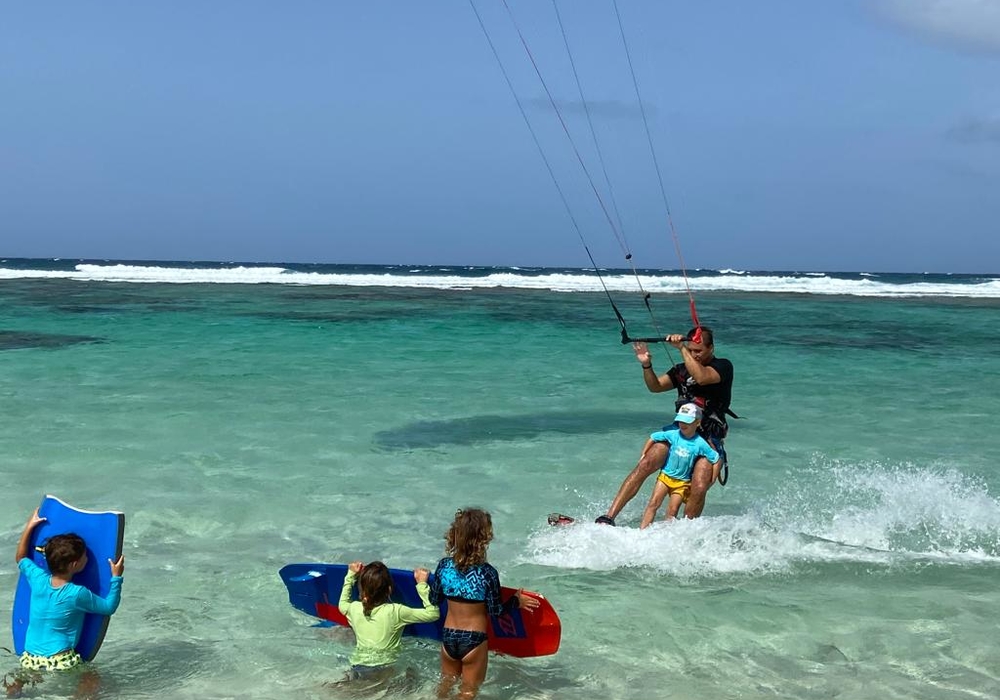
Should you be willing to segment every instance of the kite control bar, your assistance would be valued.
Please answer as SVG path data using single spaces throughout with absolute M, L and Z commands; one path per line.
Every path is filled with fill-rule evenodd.
M 622 344 L 626 344 L 638 342 L 647 343 L 661 343 L 668 342 L 667 337 L 652 337 L 630 338 L 623 328 L 621 335 L 622 339 L 621 340 Z M 682 342 L 700 342 L 700 339 L 690 336 L 685 336 L 682 340 Z

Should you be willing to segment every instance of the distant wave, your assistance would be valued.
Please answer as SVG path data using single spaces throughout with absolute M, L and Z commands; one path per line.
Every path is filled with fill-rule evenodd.
M 193 284 L 262 284 L 424 288 L 454 290 L 500 288 L 546 290 L 569 293 L 602 291 L 601 282 L 592 270 L 530 268 L 468 267 L 460 269 L 434 266 L 270 265 L 203 263 L 138 263 L 8 260 L 0 264 L 0 280 L 29 279 L 59 279 L 98 282 Z M 898 274 L 794 272 L 757 272 L 727 269 L 722 271 L 704 270 L 688 274 L 693 291 L 838 295 L 870 297 L 941 297 L 1000 298 L 1000 275 Z M 679 271 L 644 271 L 637 275 L 644 289 L 653 293 L 685 293 L 685 280 Z M 612 292 L 635 292 L 638 288 L 635 276 L 624 270 L 602 271 L 603 281 Z

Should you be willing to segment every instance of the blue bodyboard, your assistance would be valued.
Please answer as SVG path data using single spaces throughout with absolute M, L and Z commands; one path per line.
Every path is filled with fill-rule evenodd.
M 39 515 L 47 520 L 35 528 L 29 543 L 32 560 L 43 569 L 48 570 L 44 555 L 39 549 L 54 535 L 76 533 L 86 542 L 88 561 L 86 567 L 73 577 L 73 583 L 83 586 L 101 597 L 106 597 L 110 591 L 111 572 L 107 559 L 117 560 L 122 554 L 124 533 L 124 513 L 111 511 L 99 512 L 79 510 L 48 494 L 40 504 Z M 12 625 L 15 653 L 19 655 L 23 653 L 30 612 L 31 592 L 28 582 L 22 574 L 18 580 L 12 616 Z M 80 637 L 75 649 L 88 662 L 95 657 L 104 639 L 110 620 L 109 616 L 86 614 Z
M 288 564 L 280 570 L 279 574 L 287 588 L 291 605 L 306 614 L 339 625 L 348 626 L 346 619 L 338 611 L 339 598 L 348 569 L 348 565 L 311 563 L 313 564 Z M 392 580 L 392 602 L 422 609 L 423 604 L 416 591 L 416 584 L 411 570 L 390 569 Z M 404 635 L 413 636 L 440 641 L 444 615 L 437 622 L 412 624 L 404 628 Z M 353 593 L 353 600 L 358 600 L 356 583 Z

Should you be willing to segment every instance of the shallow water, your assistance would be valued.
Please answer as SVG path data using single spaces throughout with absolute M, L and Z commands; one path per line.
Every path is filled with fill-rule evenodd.
M 716 328 L 718 353 L 736 364 L 735 421 L 727 443 L 733 464 L 730 485 L 713 488 L 702 520 L 656 524 L 650 531 L 583 525 L 550 529 L 544 516 L 557 510 L 589 520 L 604 509 L 648 434 L 667 418 L 672 401 L 648 393 L 604 297 L 593 292 L 278 284 L 190 284 L 83 281 L 64 277 L 0 280 L 0 478 L 6 487 L 0 541 L 12 554 L 23 521 L 45 492 L 84 508 L 123 510 L 127 513 L 125 598 L 95 664 L 106 698 L 354 697 L 321 684 L 341 678 L 351 649 L 349 632 L 318 628 L 290 607 L 276 570 L 290 561 L 384 560 L 395 567 L 433 566 L 442 553 L 442 535 L 457 507 L 477 504 L 493 511 L 496 537 L 489 554 L 506 585 L 521 585 L 549 596 L 563 620 L 563 646 L 555 657 L 527 660 L 493 657 L 482 698 L 979 698 L 1000 698 L 1000 662 L 994 650 L 1000 567 L 1000 440 L 992 429 L 1000 406 L 1000 300 L 995 298 L 877 297 L 754 291 L 699 291 L 700 316 Z M 416 673 L 374 696 L 433 697 L 438 652 L 434 646 L 408 639 L 403 659 Z M 676 294 L 658 299 L 665 331 L 686 331 L 686 303 Z M 65 680 L 51 679 L 31 691 L 35 697 L 62 697 L 73 691 Z M 0 558 L 0 588 L 14 595 L 14 557 Z M 639 333 L 647 334 L 634 297 L 620 302 Z M 634 527 L 651 485 L 618 519 Z M 0 638 L 10 639 L 8 616 L 1 617 Z M 659 350 L 653 363 L 664 370 L 670 360 Z M 3 671 L 17 663 L 3 653 Z

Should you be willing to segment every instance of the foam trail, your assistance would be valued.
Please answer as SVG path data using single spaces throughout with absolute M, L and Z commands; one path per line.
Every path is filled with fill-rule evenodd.
M 605 571 L 626 567 L 641 567 L 683 578 L 747 575 L 755 576 L 785 572 L 801 561 L 866 561 L 872 563 L 888 563 L 887 553 L 861 550 L 836 543 L 801 537 L 800 533 L 784 530 L 775 530 L 756 515 L 711 516 L 698 519 L 655 523 L 643 532 L 633 527 L 614 527 L 585 523 L 537 531 L 528 542 L 531 562 L 554 567 Z
M 605 571 L 626 567 L 641 567 L 680 578 L 709 578 L 735 575 L 758 576 L 787 572 L 804 565 L 835 562 L 889 567 L 918 561 L 968 565 L 1000 563 L 1000 501 L 990 496 L 983 485 L 957 472 L 873 465 L 817 465 L 792 479 L 760 511 L 734 516 L 707 516 L 691 521 L 657 522 L 643 532 L 634 527 L 612 527 L 587 523 L 539 529 L 529 540 L 528 560 L 551 567 Z
M 951 469 L 939 470 L 902 465 L 888 467 L 878 464 L 849 465 L 820 463 L 802 472 L 796 480 L 808 480 L 808 484 L 791 484 L 770 501 L 764 516 L 767 520 L 781 522 L 784 527 L 839 542 L 928 558 L 964 560 L 1000 560 L 1000 501 L 990 495 L 984 483 Z

